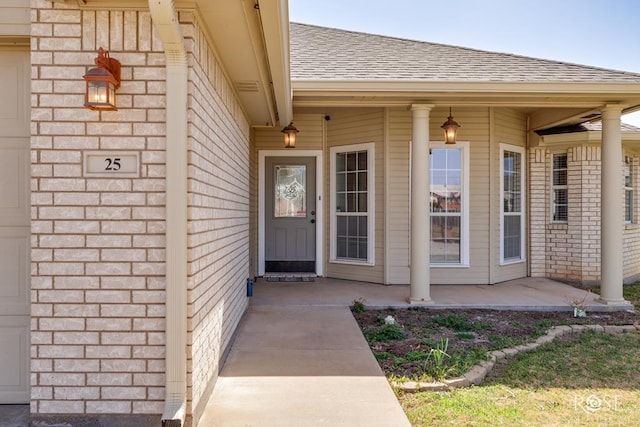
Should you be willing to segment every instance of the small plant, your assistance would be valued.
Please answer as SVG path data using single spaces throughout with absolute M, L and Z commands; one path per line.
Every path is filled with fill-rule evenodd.
M 453 313 L 455 314 L 443 315 L 439 315 L 434 317 L 434 322 L 439 326 L 448 328 L 454 331 L 464 332 L 465 331 L 470 331 L 474 329 L 474 325 L 469 320 L 465 313 Z
M 564 297 L 573 309 L 573 316 L 576 318 L 587 318 L 586 309 L 586 299 L 588 295 L 587 292 L 582 299 L 578 298 L 572 298 L 570 301 L 568 297 Z
M 386 324 L 379 327 L 373 328 L 369 328 L 363 331 L 365 337 L 369 343 L 380 342 L 386 342 L 403 339 L 406 335 L 404 330 L 397 324 Z
M 352 312 L 357 314 L 358 313 L 363 313 L 366 309 L 365 305 L 367 301 L 363 298 L 357 298 L 359 299 L 355 299 L 352 303 Z
M 447 353 L 449 342 L 448 338 L 446 339 L 441 339 L 436 347 L 431 349 L 424 364 L 423 371 L 430 373 L 436 380 L 440 381 L 444 380 L 449 372 L 451 372 L 451 367 L 445 365 L 446 359 L 450 359 L 452 357 Z M 427 366 L 432 359 L 433 361 L 433 365 L 429 370 Z
M 475 334 L 471 332 L 466 332 L 460 332 L 456 333 L 456 337 L 460 339 L 473 339 L 475 338 Z

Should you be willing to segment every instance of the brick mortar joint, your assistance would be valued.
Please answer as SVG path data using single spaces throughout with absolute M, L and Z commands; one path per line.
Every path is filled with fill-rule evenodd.
M 549 329 L 546 334 L 539 337 L 534 341 L 522 344 L 512 348 L 508 348 L 487 352 L 489 359 L 471 367 L 466 373 L 459 377 L 433 382 L 411 381 L 406 382 L 390 381 L 392 386 L 406 392 L 441 391 L 449 391 L 456 388 L 467 387 L 474 385 L 480 385 L 486 376 L 493 368 L 497 362 L 503 359 L 513 357 L 522 352 L 527 352 L 537 349 L 540 345 L 552 342 L 557 338 L 567 334 L 580 334 L 587 331 L 591 331 L 612 334 L 612 335 L 629 332 L 636 332 L 640 331 L 640 324 L 636 324 L 630 325 L 608 325 L 604 326 L 599 324 L 583 325 L 554 326 Z

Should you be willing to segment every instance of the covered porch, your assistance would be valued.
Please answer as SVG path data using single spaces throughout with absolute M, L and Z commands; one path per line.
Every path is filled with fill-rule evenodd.
M 613 305 L 601 302 L 597 294 L 546 278 L 537 278 L 527 277 L 491 285 L 431 285 L 431 303 L 425 307 L 432 309 L 477 309 L 555 311 L 572 311 L 572 301 L 584 302 L 586 312 L 624 311 L 634 309 L 631 303 Z M 407 301 L 410 285 L 382 285 L 364 282 L 327 278 L 317 278 L 311 282 L 269 281 L 265 278 L 258 278 L 254 286 L 254 294 L 251 305 L 320 306 L 351 306 L 355 300 L 364 300 L 365 307 L 374 308 L 406 308 L 414 305 Z

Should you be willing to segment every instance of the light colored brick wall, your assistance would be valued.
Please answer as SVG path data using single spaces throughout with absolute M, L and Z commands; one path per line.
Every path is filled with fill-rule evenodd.
M 634 203 L 633 220 L 631 224 L 626 225 L 624 235 L 624 251 L 623 260 L 624 276 L 627 282 L 632 282 L 640 280 L 640 157 L 632 157 L 632 171 L 633 187 L 634 191 L 633 196 Z M 631 156 L 631 153 L 625 153 L 626 155 Z
M 189 319 L 190 395 L 194 420 L 197 421 L 209 396 L 208 390 L 215 384 L 224 353 L 242 316 L 248 305 L 246 294 L 246 280 L 249 276 L 250 254 L 249 238 L 250 216 L 250 125 L 237 99 L 233 88 L 194 14 L 184 12 L 180 14 L 190 64 L 189 87 L 189 214 L 188 230 L 189 262 L 188 305 Z
M 532 277 L 546 277 L 546 228 L 549 215 L 549 203 L 548 190 L 549 186 L 547 169 L 548 163 L 545 149 L 537 148 L 532 148 L 529 152 L 529 195 L 530 233 L 529 239 L 530 245 L 529 261 L 530 263 L 530 273 Z
M 32 0 L 32 65 L 32 262 L 31 409 L 34 414 L 83 413 L 157 414 L 162 411 L 164 397 L 165 317 L 165 222 L 164 53 L 153 33 L 149 12 L 78 10 L 76 5 Z M 83 108 L 84 82 L 82 78 L 101 45 L 122 63 L 122 85 L 117 94 L 118 112 L 97 112 Z M 88 178 L 83 176 L 82 159 L 84 150 L 136 151 L 140 153 L 140 178 Z
M 552 154 L 560 151 L 543 147 L 530 149 L 531 209 L 532 222 L 531 249 L 531 275 L 539 277 L 543 276 L 587 285 L 600 282 L 600 196 L 601 174 L 601 151 L 599 146 L 581 145 L 568 148 L 569 217 L 567 223 L 551 223 L 550 203 Z M 640 205 L 638 201 L 640 182 L 638 175 L 639 158 L 635 157 L 634 162 L 635 215 L 634 223 L 625 226 L 624 237 L 624 274 L 626 282 L 640 279 L 640 227 L 639 223 Z
M 70 5 L 35 0 L 32 4 L 33 30 L 32 55 L 32 224 L 32 412 L 38 414 L 64 413 L 69 414 L 97 413 L 160 414 L 164 400 L 165 260 L 165 79 L 164 54 L 159 40 L 154 36 L 149 12 L 80 10 Z M 249 216 L 250 126 L 231 85 L 193 13 L 181 13 L 181 23 L 189 56 L 189 217 L 188 230 L 189 394 L 194 408 L 206 401 L 208 391 L 216 381 L 222 356 L 247 306 L 245 285 L 249 272 Z M 83 108 L 84 83 L 82 77 L 101 45 L 122 63 L 122 85 L 117 94 L 118 111 L 101 113 Z M 83 150 L 139 151 L 141 163 L 140 178 L 111 179 L 83 177 Z

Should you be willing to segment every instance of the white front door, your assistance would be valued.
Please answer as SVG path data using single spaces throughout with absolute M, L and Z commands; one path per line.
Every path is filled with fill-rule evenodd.
M 30 178 L 30 62 L 29 51 L 4 50 L 0 47 L 0 93 L 2 97 L 0 104 L 0 404 L 29 403 L 29 344 L 30 310 L 29 300 L 30 280 L 30 204 L 29 184 Z

